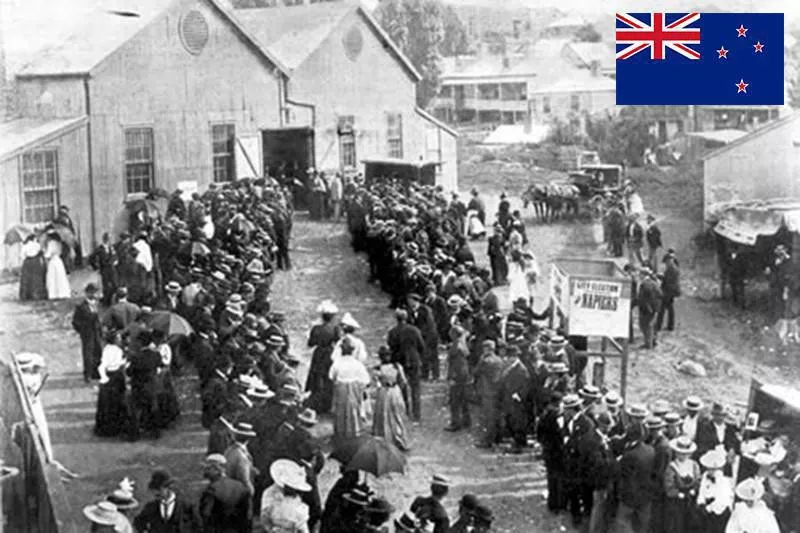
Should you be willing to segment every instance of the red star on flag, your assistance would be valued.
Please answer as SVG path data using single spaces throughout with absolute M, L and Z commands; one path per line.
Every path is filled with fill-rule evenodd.
M 747 93 L 746 89 L 749 85 L 742 80 L 744 79 L 741 79 L 739 83 L 735 84 L 737 86 L 738 90 L 737 89 L 737 94 L 742 92 Z
M 763 53 L 763 51 L 764 45 L 760 43 L 760 41 L 753 45 L 755 49 L 755 53 Z
M 730 51 L 723 48 L 725 47 L 723 45 L 719 50 L 715 50 L 718 52 L 718 60 L 719 58 L 723 58 L 727 59 L 727 53 Z
M 742 25 L 740 25 L 740 26 L 737 30 L 738 34 L 737 37 L 746 37 L 746 32 L 749 30 Z

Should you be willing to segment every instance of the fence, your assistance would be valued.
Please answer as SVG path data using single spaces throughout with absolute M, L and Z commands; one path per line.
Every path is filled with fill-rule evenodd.
M 19 475 L 0 481 L 0 501 L 2 505 L 2 514 L 0 518 L 0 533 L 24 532 L 33 533 L 77 533 L 81 530 L 76 522 L 67 500 L 65 488 L 57 468 L 47 458 L 38 429 L 33 418 L 30 400 L 23 384 L 18 366 L 11 356 L 0 354 L 0 459 L 4 465 L 19 469 Z

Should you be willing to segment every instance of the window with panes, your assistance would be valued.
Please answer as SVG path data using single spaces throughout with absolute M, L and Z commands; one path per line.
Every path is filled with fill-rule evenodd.
M 339 116 L 338 128 L 340 155 L 340 164 L 343 169 L 353 169 L 357 166 L 356 145 L 354 126 L 354 116 L 351 115 Z
M 130 128 L 125 130 L 125 164 L 126 192 L 129 194 L 149 191 L 153 186 L 154 181 L 153 128 Z
M 402 113 L 387 113 L 387 133 L 388 157 L 402 159 L 403 157 L 403 142 L 402 119 Z
M 58 183 L 58 151 L 54 150 L 43 150 L 27 153 L 22 156 L 22 180 L 23 220 L 27 223 L 38 223 L 51 221 L 56 214 Z
M 235 180 L 235 126 L 231 124 L 212 125 L 213 170 L 214 182 L 225 182 Z

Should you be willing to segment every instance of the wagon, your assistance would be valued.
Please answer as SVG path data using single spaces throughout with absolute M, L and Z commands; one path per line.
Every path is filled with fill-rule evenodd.
M 606 164 L 584 164 L 580 169 L 569 174 L 570 182 L 580 190 L 580 194 L 582 198 L 591 198 L 599 194 L 604 194 L 608 192 L 617 193 L 621 190 L 622 184 L 623 170 L 620 165 Z

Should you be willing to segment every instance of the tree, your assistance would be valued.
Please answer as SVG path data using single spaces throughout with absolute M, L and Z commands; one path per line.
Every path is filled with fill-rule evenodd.
M 586 126 L 586 133 L 591 145 L 598 151 L 602 160 L 612 163 L 633 162 L 641 161 L 644 150 L 654 144 L 654 139 L 650 132 L 650 120 L 647 115 L 647 110 L 631 106 L 623 109 L 618 115 L 599 118 L 593 118 L 587 117 Z
M 376 12 L 376 16 L 382 27 L 399 47 L 423 77 L 417 88 L 417 104 L 424 108 L 439 90 L 440 64 L 445 34 L 444 16 L 442 4 L 437 0 L 385 0 L 380 3 Z
M 441 50 L 443 56 L 448 57 L 467 54 L 470 48 L 469 40 L 466 28 L 455 10 L 449 5 L 442 5 L 442 11 L 444 34 Z
M 575 40 L 581 42 L 590 42 L 594 43 L 602 41 L 602 36 L 592 24 L 586 24 L 577 31 L 575 35 Z

